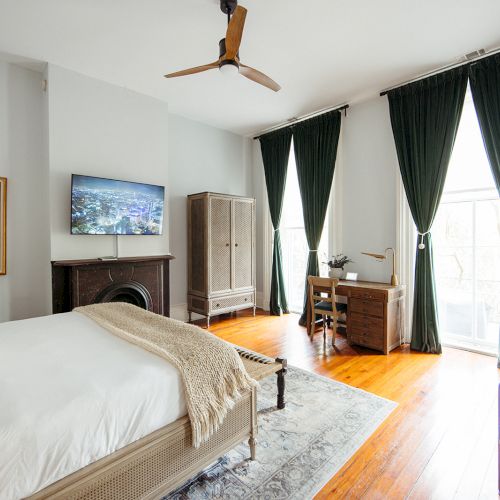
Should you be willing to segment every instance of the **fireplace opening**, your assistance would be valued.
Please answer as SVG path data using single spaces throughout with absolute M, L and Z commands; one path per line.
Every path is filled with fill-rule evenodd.
M 152 299 L 147 289 L 142 284 L 135 282 L 129 282 L 125 283 L 115 283 L 109 286 L 96 296 L 94 303 L 119 302 L 129 303 L 147 310 L 151 310 L 152 306 Z

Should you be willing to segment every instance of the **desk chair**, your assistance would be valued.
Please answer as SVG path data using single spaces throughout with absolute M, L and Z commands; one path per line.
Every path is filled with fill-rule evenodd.
M 313 276 L 308 276 L 307 280 L 308 284 L 308 292 L 309 296 L 308 305 L 310 311 L 311 324 L 308 326 L 310 338 L 314 335 L 316 316 L 321 314 L 323 322 L 323 335 L 325 343 L 326 341 L 326 323 L 325 318 L 328 317 L 332 319 L 333 323 L 333 332 L 332 345 L 335 346 L 335 340 L 337 329 L 337 322 L 341 314 L 347 312 L 347 304 L 337 303 L 335 295 L 335 288 L 338 284 L 339 280 L 334 278 L 330 278 Z M 329 291 L 325 292 L 325 287 Z M 317 290 L 321 287 L 321 291 Z

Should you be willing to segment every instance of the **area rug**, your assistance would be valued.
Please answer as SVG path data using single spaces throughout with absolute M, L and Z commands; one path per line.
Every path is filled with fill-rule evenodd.
M 234 499 L 308 499 L 313 497 L 361 446 L 397 405 L 393 402 L 364 391 L 291 366 L 286 377 L 286 409 L 276 410 L 276 376 L 261 381 L 258 395 L 259 429 L 256 461 L 249 461 L 249 449 L 246 443 L 241 444 L 189 482 L 165 498 L 169 500 Z

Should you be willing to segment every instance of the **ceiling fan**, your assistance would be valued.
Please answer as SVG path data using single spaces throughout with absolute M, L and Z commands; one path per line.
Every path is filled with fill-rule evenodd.
M 266 75 L 255 69 L 241 63 L 239 57 L 239 49 L 241 42 L 247 11 L 244 7 L 237 5 L 237 0 L 221 0 L 221 10 L 228 16 L 228 25 L 226 35 L 219 43 L 219 59 L 212 63 L 164 75 L 167 78 L 178 77 L 198 73 L 218 68 L 223 73 L 239 73 L 247 78 L 268 88 L 276 92 L 282 88 L 279 85 Z

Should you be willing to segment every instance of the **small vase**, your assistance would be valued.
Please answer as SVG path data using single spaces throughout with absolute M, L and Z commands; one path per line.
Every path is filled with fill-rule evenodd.
M 339 268 L 331 268 L 329 271 L 329 277 L 332 278 L 341 279 L 343 275 L 343 269 Z

